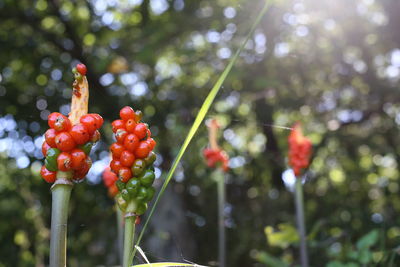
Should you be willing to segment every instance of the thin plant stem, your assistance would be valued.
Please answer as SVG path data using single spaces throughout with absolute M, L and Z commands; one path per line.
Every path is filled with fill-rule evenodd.
M 124 250 L 123 257 L 123 267 L 129 267 L 132 263 L 131 257 L 131 253 L 133 249 L 134 242 L 135 228 L 135 221 L 136 217 L 134 216 L 125 217 L 124 243 L 124 247 L 123 252 Z
M 219 228 L 218 235 L 218 243 L 219 251 L 218 249 L 219 259 L 219 266 L 221 267 L 225 267 L 226 263 L 226 244 L 225 221 L 225 217 L 224 213 L 225 203 L 225 179 L 223 171 L 219 169 L 215 171 L 215 177 L 217 181 L 218 189 L 218 224 Z
M 70 175 L 69 173 L 59 171 L 57 174 L 58 181 L 64 181 L 64 183 L 55 183 L 52 188 L 52 204 L 51 227 L 50 254 L 50 267 L 66 267 L 66 256 L 67 234 L 67 225 L 68 211 L 69 201 L 71 193 L 72 187 L 72 183 L 68 183 L 67 180 Z
M 123 261 L 123 246 L 124 228 L 124 222 L 123 213 L 116 203 L 115 206 L 116 211 L 117 227 L 117 246 L 120 265 Z
M 136 245 L 139 245 L 142 238 L 149 222 L 155 210 L 160 199 L 173 176 L 177 167 L 187 148 L 194 136 L 205 117 L 208 111 L 225 80 L 239 56 L 241 52 L 253 34 L 256 28 L 260 22 L 262 18 L 268 9 L 271 1 L 266 0 L 264 6 L 258 14 L 245 39 L 234 55 L 230 60 L 228 64 L 224 70 L 221 74 L 209 93 L 203 103 L 196 117 L 194 122 L 187 135 L 183 144 L 179 150 L 178 154 L 174 160 L 165 180 L 156 198 L 139 235 L 137 240 Z M 136 252 L 136 247 L 133 252 L 132 257 L 133 258 Z
M 306 240 L 306 230 L 304 216 L 304 210 L 303 193 L 302 178 L 300 177 L 296 178 L 295 189 L 295 194 L 296 214 L 298 231 L 300 239 L 300 254 L 301 266 L 303 267 L 307 267 L 309 266 L 308 262 L 308 258 Z

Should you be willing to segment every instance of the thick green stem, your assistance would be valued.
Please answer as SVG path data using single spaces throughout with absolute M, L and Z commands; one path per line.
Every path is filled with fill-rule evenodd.
M 295 189 L 295 194 L 296 214 L 298 231 L 300 239 L 300 254 L 301 266 L 304 267 L 308 267 L 308 258 L 306 240 L 306 230 L 304 216 L 303 190 L 302 185 L 302 178 L 298 177 L 300 178 L 296 178 Z
M 52 188 L 52 205 L 51 228 L 50 253 L 50 267 L 66 267 L 66 256 L 67 234 L 67 228 L 68 208 L 71 191 L 73 186 L 69 179 L 71 175 L 70 173 L 62 172 L 58 172 L 56 181 Z
M 225 203 L 225 184 L 224 173 L 220 170 L 216 170 L 215 173 L 215 177 L 217 181 L 218 189 L 218 224 L 219 228 L 218 235 L 218 243 L 219 251 L 218 249 L 219 259 L 219 266 L 221 267 L 225 267 L 226 252 L 225 221 L 224 211 Z
M 130 216 L 125 218 L 125 223 L 124 240 L 123 267 L 128 267 L 132 264 L 131 259 L 131 254 L 133 247 L 134 243 L 135 225 L 135 216 Z
M 131 265 L 133 261 L 134 253 L 133 251 L 137 251 L 134 247 L 135 224 L 136 217 L 134 213 L 137 207 L 137 203 L 134 201 L 130 201 L 128 204 L 124 218 L 125 219 L 124 234 L 124 239 L 123 260 L 123 267 L 127 267 Z
M 117 236 L 118 234 L 117 241 L 117 246 L 119 257 L 119 261 L 121 265 L 123 261 L 123 244 L 124 226 L 124 222 L 123 213 L 116 203 L 115 205 L 117 221 Z

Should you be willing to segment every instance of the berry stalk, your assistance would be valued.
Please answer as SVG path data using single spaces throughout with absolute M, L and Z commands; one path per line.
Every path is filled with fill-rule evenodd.
M 117 241 L 117 246 L 119 254 L 119 259 L 121 264 L 123 261 L 123 246 L 124 228 L 124 220 L 123 213 L 116 203 L 115 205 L 117 221 L 117 236 L 118 234 Z M 117 201 L 116 198 L 115 201 Z
M 297 222 L 299 237 L 300 235 L 300 254 L 301 266 L 303 267 L 307 267 L 309 266 L 308 261 L 308 257 L 306 241 L 306 230 L 304 216 L 304 211 L 303 192 L 302 179 L 297 177 L 295 185 L 295 194 L 296 216 Z
M 66 266 L 66 252 L 67 222 L 69 201 L 73 184 L 66 182 L 71 179 L 72 174 L 69 172 L 63 172 L 59 171 L 57 174 L 57 179 L 64 182 L 52 187 L 52 206 L 51 229 L 50 254 L 50 267 L 61 266 Z
M 217 182 L 218 190 L 218 224 L 219 230 L 218 230 L 219 262 L 219 266 L 221 267 L 225 267 L 226 265 L 226 245 L 225 222 L 225 213 L 224 215 L 225 201 L 226 196 L 225 189 L 225 179 L 223 171 L 219 169 L 214 172 L 214 175 Z
M 131 261 L 131 255 L 133 248 L 134 243 L 135 227 L 136 216 L 132 215 L 128 216 L 129 217 L 125 216 L 124 238 L 123 261 L 123 267 L 127 267 L 131 266 L 132 262 Z

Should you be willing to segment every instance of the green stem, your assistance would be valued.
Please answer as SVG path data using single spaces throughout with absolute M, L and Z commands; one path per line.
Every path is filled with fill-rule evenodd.
M 50 254 L 50 267 L 66 267 L 66 255 L 67 233 L 67 228 L 68 208 L 71 191 L 73 186 L 69 179 L 71 177 L 71 173 L 58 171 L 57 175 L 57 179 L 51 190 L 52 190 L 52 204 L 51 227 Z
M 224 173 L 220 170 L 216 170 L 215 173 L 215 177 L 217 181 L 218 189 L 218 224 L 219 228 L 218 235 L 218 241 L 219 251 L 218 249 L 219 257 L 219 266 L 221 267 L 225 267 L 226 251 L 225 222 L 224 210 L 225 204 L 225 184 Z
M 123 258 L 123 244 L 124 226 L 124 220 L 123 213 L 116 203 L 115 205 L 117 221 L 117 236 L 118 234 L 117 241 L 117 245 L 119 256 L 119 260 L 120 264 L 122 264 Z
M 137 204 L 136 201 L 131 200 L 128 204 L 124 218 L 125 220 L 124 233 L 123 266 L 123 267 L 127 267 L 131 265 L 133 261 L 134 256 L 132 251 L 135 251 L 134 245 L 135 225 L 136 216 L 135 216 L 134 212 L 137 208 Z
M 129 267 L 132 263 L 131 258 L 131 254 L 134 243 L 135 227 L 135 216 L 130 216 L 125 218 L 125 223 L 124 240 L 123 267 Z
M 308 267 L 308 258 L 306 242 L 306 236 L 305 234 L 306 232 L 304 216 L 304 206 L 303 197 L 302 178 L 300 177 L 296 178 L 295 189 L 295 196 L 296 212 L 298 231 L 300 238 L 300 254 L 301 266 L 304 267 Z

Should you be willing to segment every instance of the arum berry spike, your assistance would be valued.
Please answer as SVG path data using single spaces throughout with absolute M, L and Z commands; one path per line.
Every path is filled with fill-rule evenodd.
M 300 258 L 302 267 L 308 267 L 308 257 L 306 239 L 306 231 L 304 215 L 304 206 L 303 193 L 301 172 L 309 166 L 310 157 L 312 152 L 312 145 L 310 140 L 303 135 L 300 124 L 296 123 L 293 127 L 288 139 L 289 145 L 289 164 L 293 169 L 294 174 L 297 177 L 295 185 L 295 197 L 296 215 L 298 232 L 300 237 Z
M 151 132 L 147 124 L 141 122 L 142 112 L 137 110 L 135 111 L 130 107 L 126 106 L 120 110 L 120 119 L 116 120 L 112 123 L 112 129 L 115 135 L 116 141 L 109 147 L 112 154 L 112 160 L 110 164 L 110 170 L 119 177 L 115 184 L 118 190 L 116 196 L 116 200 L 119 207 L 124 213 L 125 222 L 124 233 L 123 267 L 131 266 L 132 258 L 135 224 L 140 223 L 139 216 L 145 213 L 147 209 L 147 203 L 151 201 L 155 193 L 155 189 L 152 187 L 155 177 L 153 164 L 156 159 L 156 154 L 152 151 L 157 144 L 151 136 Z
M 225 205 L 225 182 L 224 173 L 218 168 L 213 175 L 217 183 L 218 187 L 218 229 L 219 227 L 218 235 L 219 257 L 219 267 L 226 267 L 226 250 L 225 217 L 224 213 Z M 220 164 L 224 172 L 228 171 L 229 158 L 225 151 L 222 150 L 218 145 L 217 138 L 218 134 L 218 130 L 220 127 L 216 119 L 207 120 L 207 124 L 209 133 L 209 148 L 204 149 L 203 153 L 206 159 L 208 166 L 214 168 L 218 164 Z
M 87 81 L 85 76 L 86 72 L 86 66 L 82 64 L 78 64 L 73 70 L 75 78 L 73 85 L 73 93 L 71 103 L 71 111 L 68 117 L 56 112 L 51 113 L 48 117 L 48 124 L 50 128 L 45 134 L 45 140 L 42 146 L 42 152 L 45 157 L 45 163 L 41 170 L 41 175 L 46 182 L 53 183 L 51 188 L 52 192 L 52 208 L 51 229 L 50 252 L 50 267 L 66 266 L 66 245 L 68 205 L 73 183 L 82 181 L 91 167 L 92 162 L 89 156 L 90 149 L 94 142 L 98 141 L 100 137 L 98 130 L 103 125 L 103 120 L 101 116 L 97 114 L 87 114 L 88 110 L 89 89 Z

